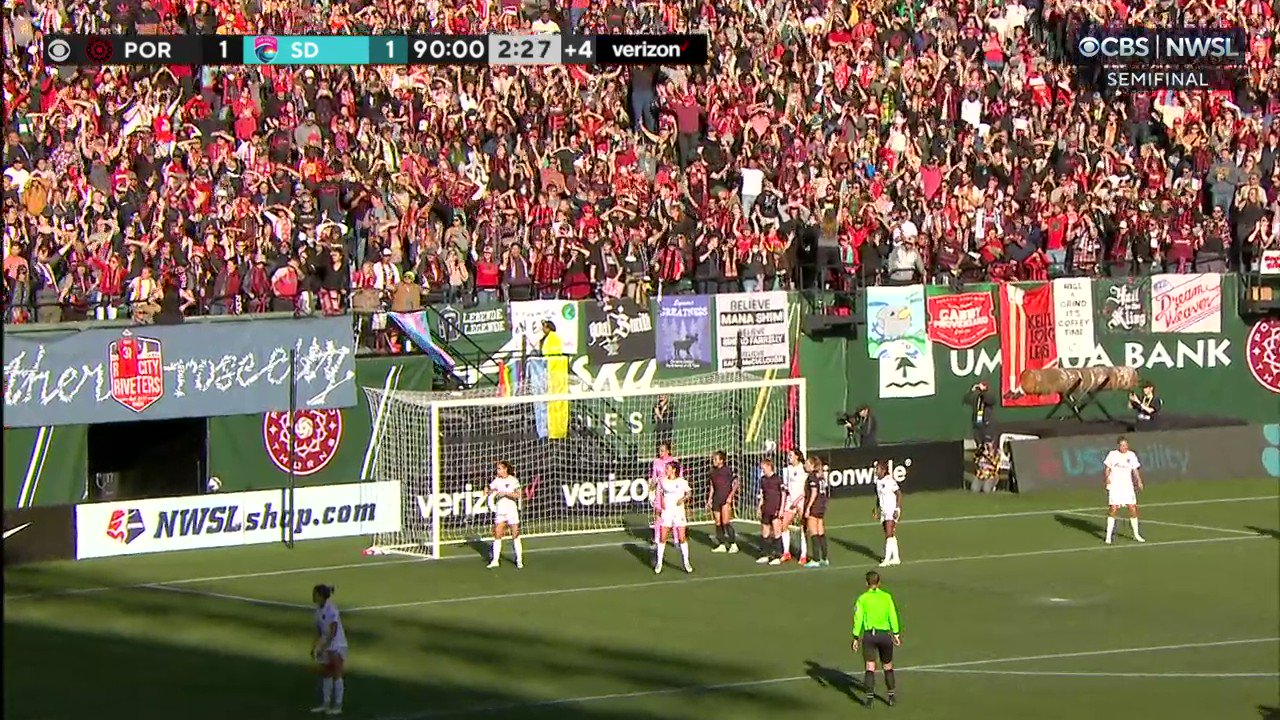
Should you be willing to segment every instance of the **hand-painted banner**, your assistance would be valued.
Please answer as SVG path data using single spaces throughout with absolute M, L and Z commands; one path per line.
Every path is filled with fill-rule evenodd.
M 926 312 L 923 285 L 905 286 L 874 286 L 867 289 L 868 354 L 873 359 L 881 356 L 881 346 L 887 343 L 902 341 L 913 345 L 922 353 L 928 341 L 926 329 Z
M 1151 283 L 1152 331 L 1158 333 L 1196 333 L 1221 334 L 1222 322 L 1221 275 L 1214 273 L 1197 274 L 1167 274 L 1153 275 Z
M 707 296 L 693 296 L 667 295 L 656 301 L 656 358 L 664 369 L 697 369 L 710 368 L 714 363 L 712 349 L 711 298 Z
M 585 329 L 587 346 L 585 352 L 592 363 L 624 362 L 653 359 L 655 350 L 653 320 L 649 306 L 642 307 L 629 298 L 617 299 L 608 298 L 604 302 L 586 301 L 582 303 L 583 325 Z
M 1059 397 L 1055 394 L 1034 396 L 1022 394 L 1020 376 L 1024 370 L 1042 369 L 1055 366 L 1057 357 L 1052 284 L 1046 283 L 1032 290 L 1025 290 L 1013 284 L 1001 286 L 1001 369 L 1003 406 L 1036 406 L 1056 403 Z
M 936 289 L 931 287 L 926 298 L 928 317 L 928 340 L 952 349 L 961 350 L 976 346 L 984 340 L 996 334 L 997 328 L 993 296 L 989 292 L 950 293 L 941 288 Z
M 720 371 L 747 371 L 790 368 L 789 320 L 788 295 L 782 291 L 719 294 L 715 296 L 717 352 L 717 364 Z
M 1280 250 L 1266 250 L 1261 253 L 1259 270 L 1261 275 L 1280 275 Z
M 6 332 L 4 346 L 5 427 L 30 427 L 262 413 L 289 410 L 291 376 L 295 384 L 297 407 L 303 409 L 350 407 L 356 403 L 353 336 L 349 316 L 208 322 L 90 329 L 81 331 Z M 289 372 L 292 350 L 295 372 Z
M 933 344 L 928 342 L 924 351 L 919 351 L 913 343 L 905 342 L 891 342 L 882 346 L 882 351 L 879 357 L 879 397 L 883 399 L 894 398 L 913 398 L 930 397 L 936 394 L 936 376 L 933 358 Z
M 520 345 L 512 349 L 517 353 L 524 356 L 537 354 L 543 337 L 542 322 L 548 320 L 555 324 L 557 334 L 561 341 L 562 352 L 568 356 L 575 356 L 579 353 L 580 337 L 580 310 L 578 301 L 552 300 L 534 300 L 510 303 L 512 339 Z
M 1091 281 L 1086 278 L 1063 278 L 1052 281 L 1053 288 L 1055 339 L 1058 358 L 1076 358 L 1091 357 L 1096 349 L 1096 341 Z
M 1094 329 L 1103 334 L 1128 334 L 1148 332 L 1150 323 L 1150 298 L 1149 277 L 1124 280 L 1107 280 L 1099 279 L 1093 281 L 1094 304 L 1097 315 Z

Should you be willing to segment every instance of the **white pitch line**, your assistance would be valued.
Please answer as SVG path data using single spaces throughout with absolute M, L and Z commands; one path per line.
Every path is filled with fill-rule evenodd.
M 1216 532 L 1246 536 L 1257 536 L 1258 533 L 1246 530 L 1191 524 L 1141 518 L 1140 520 L 1141 524 L 1182 528 Z
M 409 558 L 389 560 L 366 560 L 361 562 L 254 572 L 177 579 L 162 581 L 167 586 L 196 584 L 364 568 L 465 559 L 475 561 L 476 557 L 470 554 L 461 553 L 436 560 L 424 558 Z M 1096 510 L 1096 507 L 1024 511 L 913 519 L 908 517 L 907 522 L 912 525 L 931 523 L 1027 517 L 1077 513 Z M 101 586 L 9 595 L 4 596 L 4 601 L 13 601 L 98 593 L 108 591 L 143 588 L 156 583 L 139 583 L 126 585 Z M 1169 507 L 1276 500 L 1280 500 L 1279 495 L 1265 495 L 1164 502 L 1145 504 L 1143 508 Z M 624 547 L 635 543 L 633 539 L 570 546 L 526 548 L 525 553 L 542 553 Z M 880 526 L 874 522 L 828 525 L 828 529 L 843 529 Z
M 307 605 L 221 593 L 196 590 L 178 587 L 173 587 L 162 584 L 149 584 L 142 588 L 196 596 L 241 602 L 249 604 L 296 609 L 314 609 L 313 605 Z
M 814 679 L 809 675 L 794 676 L 708 685 L 675 687 L 653 690 L 585 696 L 493 706 L 482 706 L 437 712 L 429 711 L 405 715 L 378 718 L 377 720 L 426 720 L 430 718 L 467 716 L 514 710 L 620 700 L 686 693 L 703 693 L 789 683 Z M 1280 638 L 1270 637 L 1209 642 L 1154 646 L 997 658 L 933 664 L 896 669 L 900 672 L 922 672 L 961 668 L 978 665 L 1128 654 L 1197 648 L 1233 646 L 1277 642 Z
M 525 598 L 638 589 L 660 586 L 772 577 L 802 573 L 815 574 L 815 569 L 795 568 L 784 570 L 763 569 L 756 572 L 708 576 L 684 576 L 678 580 L 651 581 L 521 592 L 441 598 L 348 608 L 343 612 L 352 613 L 495 600 L 508 600 Z M 1148 542 L 1144 544 L 1100 545 L 1030 551 L 921 559 L 908 561 L 906 566 L 914 566 L 980 560 L 992 560 L 1127 549 L 1232 542 L 1265 538 L 1252 534 L 1248 537 L 1233 537 Z M 872 565 L 846 565 L 827 568 L 821 572 L 863 571 Z
M 1280 672 L 1200 673 L 1175 672 L 1167 673 L 1131 673 L 1020 671 L 990 670 L 957 668 L 953 669 L 941 668 L 937 669 L 917 668 L 908 671 L 932 674 L 999 675 L 1004 676 L 1039 677 L 1092 678 L 1170 679 L 1189 679 L 1193 678 L 1216 679 L 1245 678 L 1273 678 L 1280 677 Z

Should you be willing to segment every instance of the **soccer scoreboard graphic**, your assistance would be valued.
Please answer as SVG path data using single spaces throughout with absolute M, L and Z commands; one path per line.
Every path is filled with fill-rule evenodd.
M 564 36 L 559 34 L 505 35 L 473 35 L 349 36 L 194 36 L 128 36 L 46 35 L 44 49 L 46 61 L 52 65 L 96 66 L 103 65 L 188 65 L 211 66 L 265 65 L 700 65 L 708 61 L 708 36 L 704 34 L 680 35 L 612 35 Z

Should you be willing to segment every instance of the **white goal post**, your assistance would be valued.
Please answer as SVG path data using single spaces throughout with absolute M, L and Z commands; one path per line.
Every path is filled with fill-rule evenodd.
M 791 447 L 806 450 L 806 384 L 804 379 L 763 379 L 753 376 L 723 374 L 656 383 L 644 389 L 573 392 L 564 395 L 492 396 L 365 388 L 374 419 L 372 481 L 399 481 L 403 494 L 401 531 L 376 535 L 369 551 L 439 558 L 441 545 L 472 542 L 490 537 L 493 510 L 485 494 L 498 460 L 511 463 L 522 487 L 521 533 L 525 538 L 628 530 L 647 538 L 652 517 L 649 476 L 659 442 L 669 442 L 695 492 L 691 521 L 710 522 L 704 507 L 711 453 L 722 450 L 742 483 L 734 506 L 738 517 L 756 521 L 759 460 L 768 457 L 781 465 Z M 568 404 L 568 429 L 562 438 L 547 437 L 547 409 L 557 402 Z M 658 422 L 655 407 L 664 395 L 670 408 L 669 421 Z

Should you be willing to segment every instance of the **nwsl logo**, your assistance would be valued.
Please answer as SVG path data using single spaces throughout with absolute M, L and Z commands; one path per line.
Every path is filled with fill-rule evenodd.
M 254 39 L 254 53 L 259 60 L 264 63 L 270 63 L 278 56 L 278 42 L 276 38 L 272 36 L 260 36 Z

